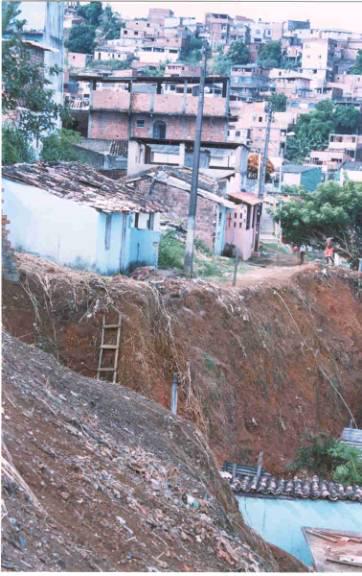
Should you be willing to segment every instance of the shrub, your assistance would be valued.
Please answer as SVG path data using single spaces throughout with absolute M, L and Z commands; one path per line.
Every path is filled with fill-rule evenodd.
M 304 468 L 310 471 L 324 475 L 330 475 L 336 482 L 347 483 L 362 484 L 362 462 L 360 452 L 352 447 L 344 444 L 336 439 L 325 434 L 321 433 L 316 435 L 310 434 L 307 438 L 307 445 L 300 447 L 297 452 L 294 462 L 290 465 L 290 469 L 295 471 Z
M 159 268 L 175 268 L 182 269 L 184 261 L 184 246 L 182 242 L 177 238 L 175 232 L 171 231 L 164 234 L 161 239 L 159 247 Z
M 2 161 L 3 165 L 7 165 L 22 162 L 30 162 L 34 161 L 34 153 L 24 132 L 23 132 L 14 126 L 4 124 L 2 132 Z

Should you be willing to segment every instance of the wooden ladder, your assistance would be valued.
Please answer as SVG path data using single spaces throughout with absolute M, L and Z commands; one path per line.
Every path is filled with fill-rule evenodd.
M 97 379 L 100 379 L 101 374 L 108 372 L 113 372 L 113 376 L 112 381 L 116 384 L 119 355 L 119 351 L 121 328 L 121 316 L 119 313 L 118 324 L 106 324 L 105 315 L 103 315 L 102 327 L 101 340 L 97 373 Z M 103 363 L 103 350 L 114 350 L 115 355 L 113 367 L 104 367 L 102 363 Z M 105 334 L 107 330 L 112 331 L 117 329 L 116 344 L 105 343 Z

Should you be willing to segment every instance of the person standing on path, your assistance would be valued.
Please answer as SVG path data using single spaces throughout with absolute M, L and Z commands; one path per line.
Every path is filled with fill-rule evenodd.
M 334 255 L 333 238 L 328 238 L 326 242 L 325 250 L 324 251 L 324 255 L 326 262 L 327 266 L 329 264 L 334 265 Z

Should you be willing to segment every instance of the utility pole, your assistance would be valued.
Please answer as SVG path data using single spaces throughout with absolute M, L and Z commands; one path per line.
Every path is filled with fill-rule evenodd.
M 268 151 L 270 136 L 272 116 L 272 105 L 270 101 L 266 106 L 267 118 L 266 132 L 265 136 L 264 147 L 258 182 L 258 197 L 262 202 L 264 195 L 265 183 L 265 179 L 268 156 Z M 255 242 L 255 251 L 257 251 L 259 246 L 260 230 L 260 226 L 262 211 L 263 204 L 261 203 L 258 210 L 257 227 Z
M 193 271 L 193 263 L 194 241 L 196 220 L 197 200 L 198 179 L 199 173 L 200 153 L 202 126 L 204 99 L 204 91 L 207 62 L 207 42 L 204 40 L 203 49 L 203 64 L 201 68 L 198 102 L 198 108 L 196 122 L 193 158 L 192 178 L 190 196 L 188 217 L 184 264 L 184 271 L 185 275 L 191 278 Z

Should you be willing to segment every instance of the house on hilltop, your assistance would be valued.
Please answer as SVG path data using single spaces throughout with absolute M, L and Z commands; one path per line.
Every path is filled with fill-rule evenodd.
M 40 162 L 32 164 L 17 164 L 3 168 L 4 210 L 9 220 L 9 239 L 14 249 L 28 252 L 53 260 L 59 264 L 97 272 L 106 275 L 118 274 L 138 265 L 157 265 L 160 236 L 159 228 L 160 222 L 159 205 L 152 199 L 146 198 L 128 189 L 124 184 L 101 175 L 88 166 L 66 162 L 46 164 Z

